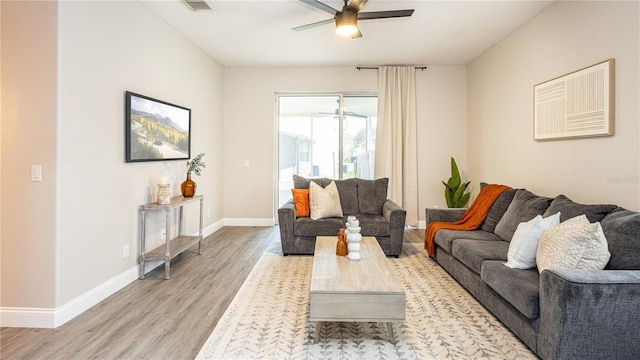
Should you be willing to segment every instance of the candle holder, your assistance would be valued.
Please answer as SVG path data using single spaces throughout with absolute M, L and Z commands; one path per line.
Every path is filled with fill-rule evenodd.
M 166 205 L 171 203 L 171 201 L 170 184 L 158 184 L 157 203 L 161 205 Z

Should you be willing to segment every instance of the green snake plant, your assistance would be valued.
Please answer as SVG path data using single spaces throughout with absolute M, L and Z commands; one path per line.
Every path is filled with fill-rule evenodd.
M 462 183 L 460 175 L 455 159 L 451 156 L 451 176 L 446 183 L 442 181 L 445 187 L 445 197 L 447 204 L 448 208 L 462 208 L 466 205 L 470 198 L 470 192 L 465 192 L 470 182 Z

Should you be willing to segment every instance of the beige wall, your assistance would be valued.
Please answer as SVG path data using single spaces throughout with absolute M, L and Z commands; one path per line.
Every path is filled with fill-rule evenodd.
M 280 92 L 326 92 L 333 91 L 356 92 L 377 92 L 377 72 L 373 70 L 358 70 L 353 67 L 304 68 L 225 68 L 225 140 L 225 163 L 224 167 L 225 179 L 225 219 L 238 219 L 272 221 L 274 217 L 274 184 L 276 164 L 276 110 L 275 93 Z M 441 180 L 447 178 L 449 173 L 449 156 L 456 156 L 462 168 L 466 163 L 465 125 L 466 115 L 466 71 L 464 66 L 434 66 L 416 72 L 417 85 L 419 156 L 419 200 L 420 218 L 424 220 L 424 206 L 444 205 Z M 249 160 L 250 166 L 244 167 L 244 160 Z
M 222 186 L 223 144 L 223 67 L 137 2 L 2 2 L 2 264 L 1 309 L 35 309 L 54 317 L 80 302 L 89 303 L 86 296 L 104 296 L 103 285 L 136 268 L 138 249 L 138 206 L 155 200 L 159 176 L 169 176 L 174 196 L 179 194 L 178 186 L 185 178 L 185 160 L 125 164 L 124 159 L 124 92 L 128 90 L 191 108 L 192 155 L 204 152 L 207 165 L 202 176 L 193 178 L 198 184 L 198 193 L 205 195 L 205 228 L 223 219 Z M 149 242 L 159 245 L 163 214 L 152 214 L 148 219 Z M 29 182 L 30 164 L 43 164 L 44 180 L 40 183 Z M 197 232 L 197 207 L 186 210 L 187 232 Z M 129 244 L 131 255 L 124 260 L 122 248 Z
M 12 306 L 43 308 L 52 308 L 55 304 L 55 267 L 56 239 L 55 234 L 57 169 L 56 148 L 56 122 L 57 114 L 56 91 L 58 85 L 56 75 L 57 61 L 56 34 L 58 5 L 54 2 L 21 2 L 1 1 L 2 86 L 2 106 L 1 110 L 2 140 L 1 159 L 2 171 L 1 210 L 3 215 L 1 229 L 1 307 Z M 30 167 L 34 164 L 42 165 L 43 182 L 30 182 Z
M 635 210 L 640 210 L 640 176 L 639 81 L 639 36 L 639 1 L 629 2 L 557 2 L 468 65 L 468 156 L 470 177 L 475 180 L 503 183 L 516 187 L 525 187 L 540 195 L 553 196 L 562 193 L 579 202 L 588 203 L 613 203 Z M 608 137 L 537 142 L 532 139 L 533 85 L 604 60 L 616 58 L 615 136 Z

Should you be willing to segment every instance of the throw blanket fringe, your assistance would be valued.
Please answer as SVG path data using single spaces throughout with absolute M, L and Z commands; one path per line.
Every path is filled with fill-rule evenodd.
M 506 190 L 511 189 L 506 185 L 490 184 L 483 187 L 475 200 L 458 221 L 454 222 L 434 222 L 429 224 L 425 232 L 425 241 L 424 239 L 425 248 L 431 257 L 435 257 L 435 249 L 434 238 L 437 231 L 441 229 L 462 230 L 475 230 L 480 226 L 486 217 L 489 210 L 499 195 Z

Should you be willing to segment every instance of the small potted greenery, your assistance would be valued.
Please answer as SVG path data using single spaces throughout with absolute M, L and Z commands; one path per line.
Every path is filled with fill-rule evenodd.
M 442 181 L 445 187 L 445 197 L 447 204 L 448 208 L 463 208 L 468 202 L 470 198 L 470 193 L 468 192 L 465 193 L 470 182 L 462 183 L 460 175 L 455 159 L 451 156 L 451 176 L 446 183 Z
M 194 173 L 199 176 L 201 173 L 201 169 L 206 167 L 206 164 L 202 160 L 204 153 L 200 153 L 191 160 L 187 161 L 187 176 L 185 181 L 181 185 L 181 192 L 184 197 L 193 197 L 196 192 L 196 188 L 197 184 L 191 179 L 191 173 Z

